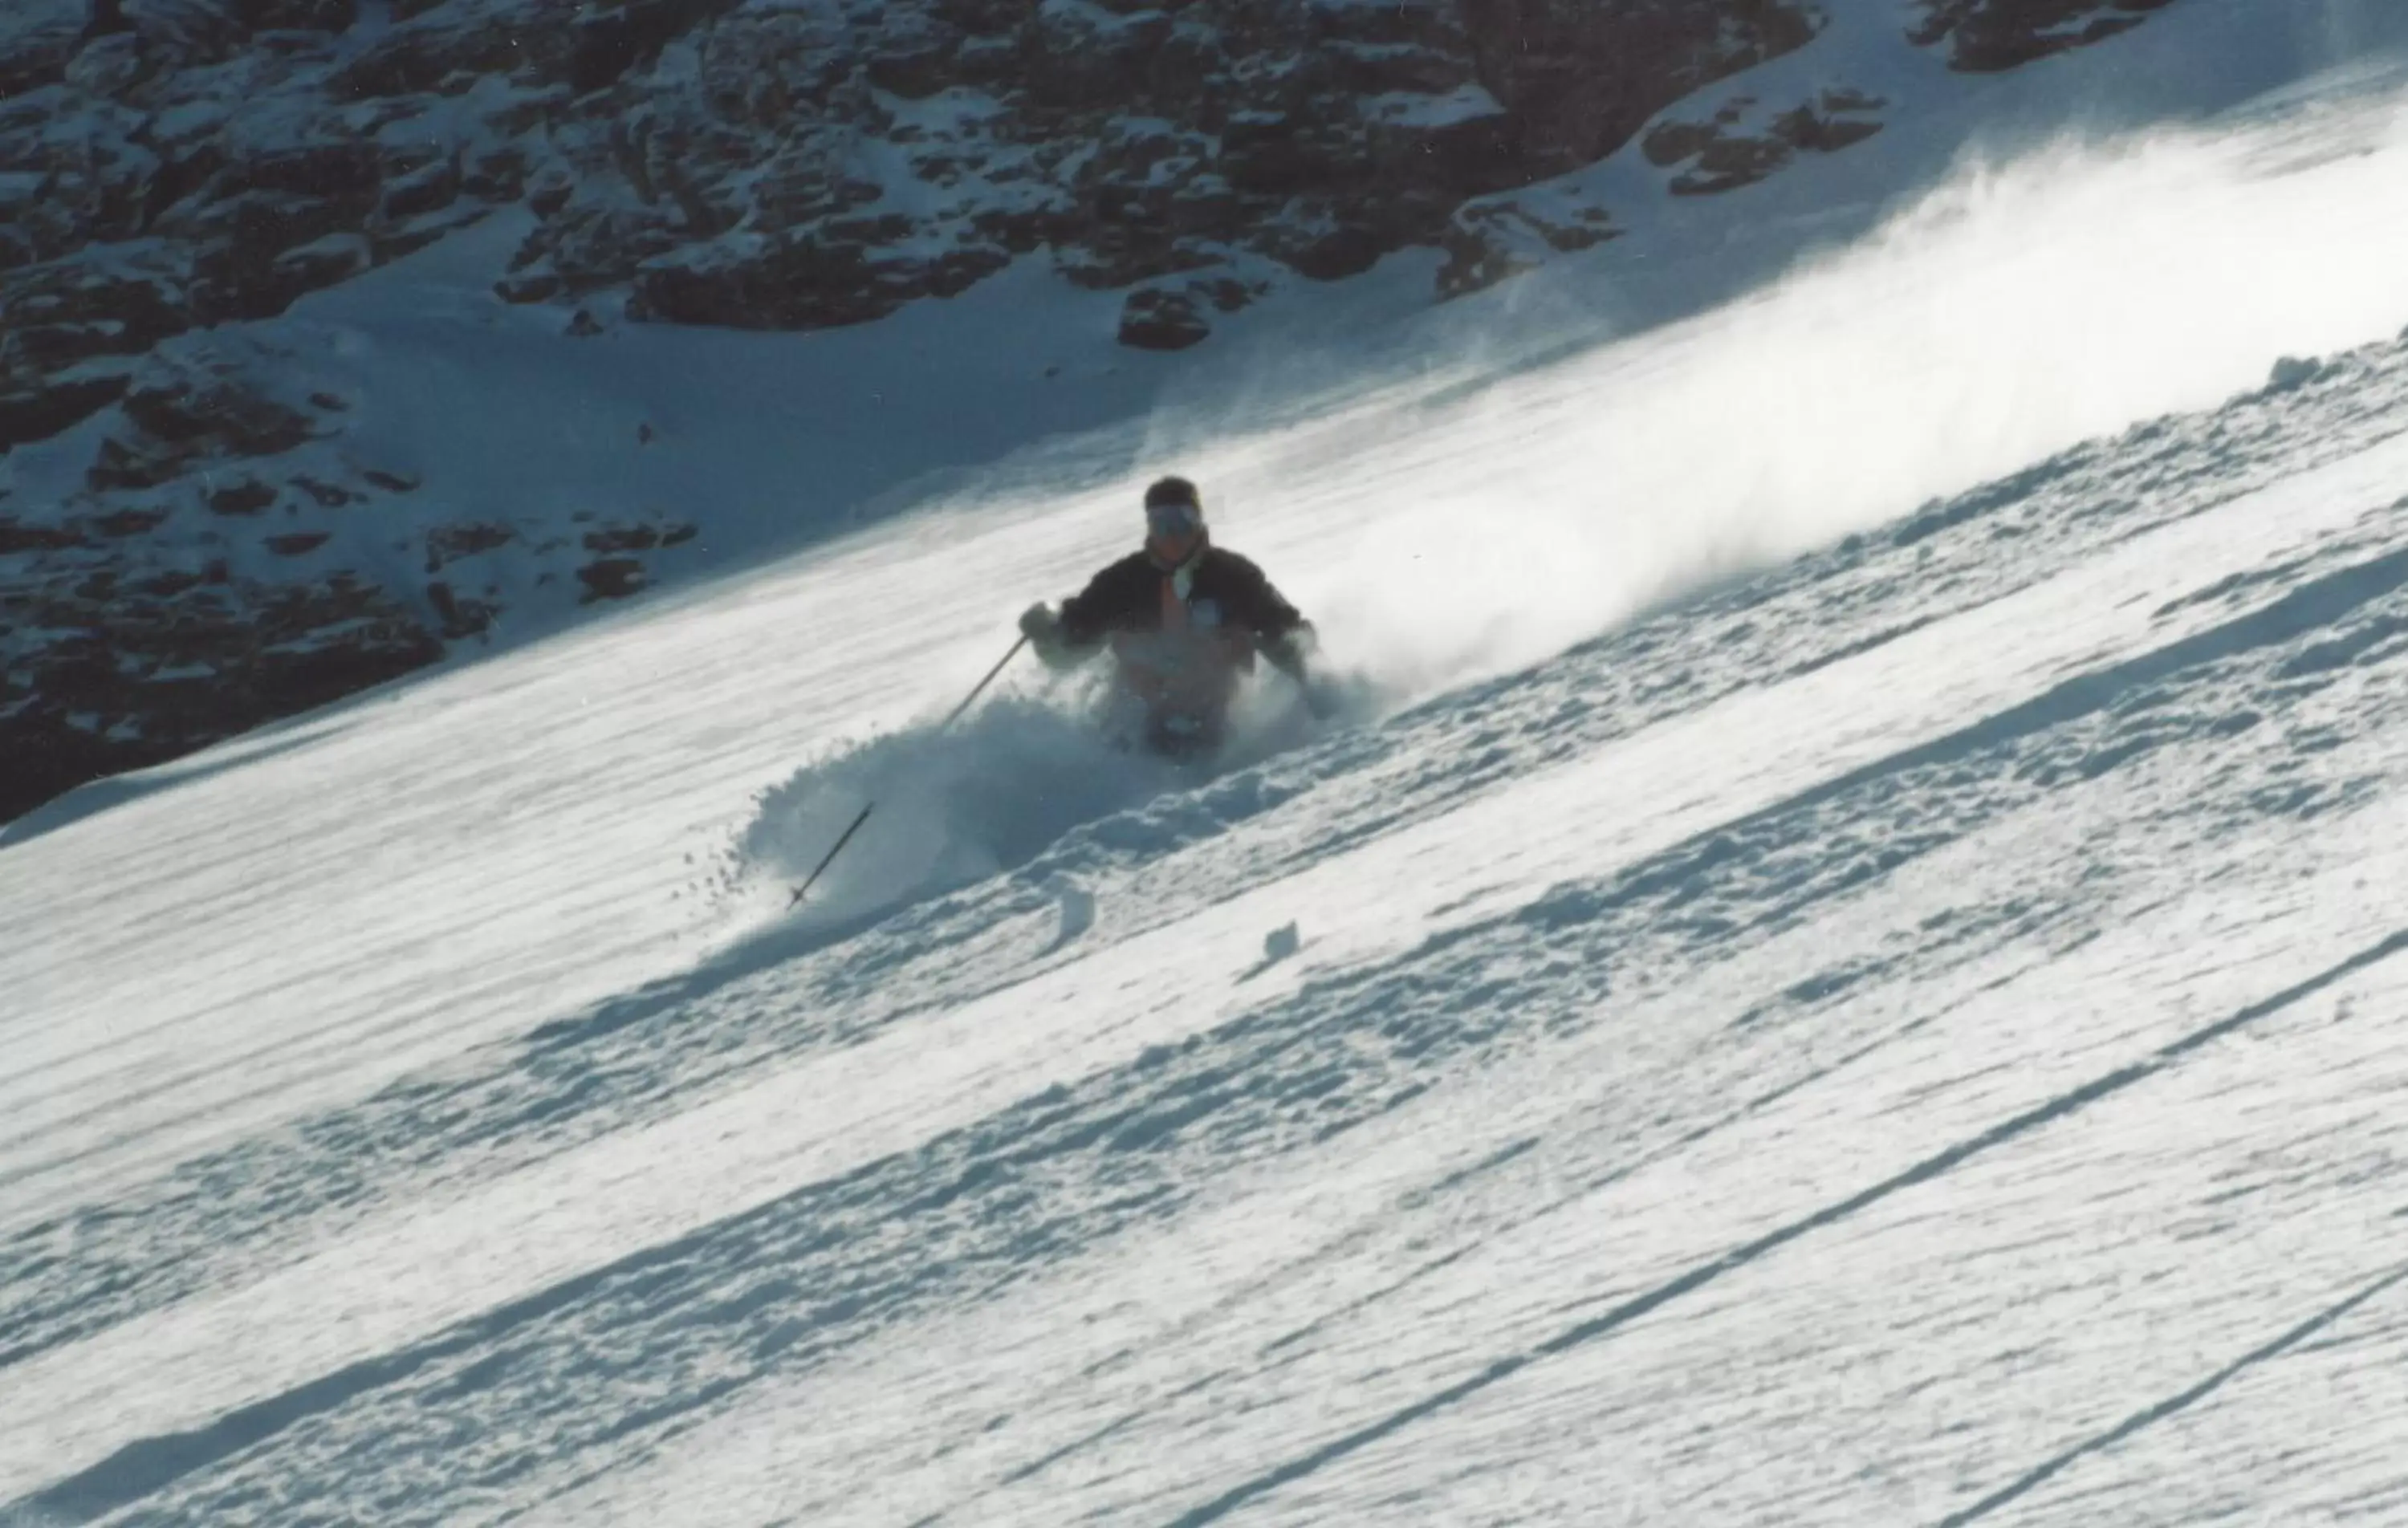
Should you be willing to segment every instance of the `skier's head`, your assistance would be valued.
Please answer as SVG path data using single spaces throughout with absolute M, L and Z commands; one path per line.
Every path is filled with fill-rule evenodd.
M 1157 479 L 1147 488 L 1144 500 L 1147 521 L 1146 551 L 1158 565 L 1173 569 L 1194 555 L 1206 540 L 1208 533 L 1197 490 L 1187 478 L 1172 476 Z

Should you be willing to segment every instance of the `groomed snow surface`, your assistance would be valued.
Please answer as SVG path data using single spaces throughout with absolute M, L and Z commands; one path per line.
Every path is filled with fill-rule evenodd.
M 944 503 L 711 589 L 268 731 L 13 831 L 0 867 L 0 1522 L 2047 1524 L 2408 1520 L 2408 162 L 2391 97 L 2358 80 L 2198 129 L 1973 171 L 1871 236 L 1729 308 L 1470 385 L 1398 389 L 1282 429 L 1182 436 L 1223 529 L 1319 617 L 1347 714 L 1316 728 L 1266 680 L 1239 758 L 1207 778 L 1114 755 L 1080 726 L 1081 695 L 1020 667 L 952 733 L 933 722 L 1005 647 L 1020 602 L 1066 591 L 1130 536 L 1135 477 Z M 811 905 L 789 915 L 784 892 L 865 798 L 880 809 Z

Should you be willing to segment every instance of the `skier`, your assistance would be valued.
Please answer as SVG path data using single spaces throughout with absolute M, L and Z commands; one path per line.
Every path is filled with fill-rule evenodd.
M 1165 477 L 1145 491 L 1147 535 L 1143 549 L 1106 567 L 1057 611 L 1042 602 L 1025 612 L 1019 627 L 1050 667 L 1070 668 L 1109 644 L 1114 655 L 1121 692 L 1143 708 L 1140 735 L 1147 749 L 1174 760 L 1191 760 L 1215 751 L 1225 735 L 1227 707 L 1257 651 L 1297 682 L 1316 714 L 1320 704 L 1305 675 L 1312 628 L 1246 557 L 1211 545 L 1197 488 L 1184 478 Z

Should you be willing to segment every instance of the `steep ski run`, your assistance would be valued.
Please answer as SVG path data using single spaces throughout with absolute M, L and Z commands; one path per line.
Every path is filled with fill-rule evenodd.
M 248 1064 L 229 1050 L 152 1083 L 220 1112 L 7 1128 L 0 1295 L 0 1492 L 22 1521 L 183 1521 L 322 1510 L 401 1521 L 2173 1521 L 2211 1508 L 2283 1521 L 2395 1508 L 2408 1191 L 2398 1171 L 2408 937 L 2392 889 L 2408 866 L 2408 341 L 2308 364 L 2216 411 L 2147 423 L 1767 574 L 1693 597 L 1531 668 L 1437 695 L 1197 786 L 1077 793 L 1046 747 L 982 783 L 959 819 L 993 863 L 863 904 L 849 921 L 762 924 L 670 976 L 257 1128 L 209 1075 Z M 179 793 L 225 812 L 376 756 L 369 722 L 245 766 Z M 9 1072 L 7 1118 L 130 1042 L 93 1032 Z M 981 760 L 1039 722 L 1009 705 L 940 746 Z M 719 888 L 738 907 L 787 799 L 772 796 Z M 277 1037 L 302 1053 L 351 1043 L 333 1027 Z M 509 810 L 500 775 L 463 812 Z M 75 840 L 117 812 L 8 850 Z

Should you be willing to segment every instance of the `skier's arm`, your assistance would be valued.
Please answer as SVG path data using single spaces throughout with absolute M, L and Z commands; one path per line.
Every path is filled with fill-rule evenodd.
M 1296 607 L 1282 595 L 1260 570 L 1249 563 L 1238 615 L 1241 623 L 1254 638 L 1257 648 L 1270 663 L 1300 682 L 1304 682 L 1306 659 L 1313 642 L 1313 629 Z
M 1310 622 L 1300 620 L 1273 638 L 1258 638 L 1259 650 L 1267 661 L 1301 685 L 1309 684 L 1308 659 L 1314 647 L 1314 632 Z
M 1251 635 L 1258 651 L 1296 684 L 1309 713 L 1318 721 L 1335 715 L 1339 705 L 1336 693 L 1308 672 L 1318 644 L 1314 628 L 1277 590 L 1259 568 L 1248 562 L 1232 603 L 1238 624 Z
M 1124 560 L 1086 581 L 1086 586 L 1064 601 L 1057 629 L 1062 635 L 1062 645 L 1072 652 L 1093 652 L 1110 635 L 1126 625 L 1138 625 L 1128 565 Z
M 1059 610 L 1042 604 L 1033 607 L 1021 617 L 1020 628 L 1041 658 L 1050 664 L 1064 666 L 1075 664 L 1100 647 L 1113 627 L 1126 619 L 1120 608 L 1126 604 L 1122 579 L 1113 578 L 1117 568 L 1109 568 L 1097 574 L 1080 593 L 1063 602 Z
M 1109 568 L 1096 575 L 1080 593 L 1063 601 L 1055 626 L 1062 645 L 1067 650 L 1086 651 L 1100 646 L 1119 618 L 1112 569 Z

